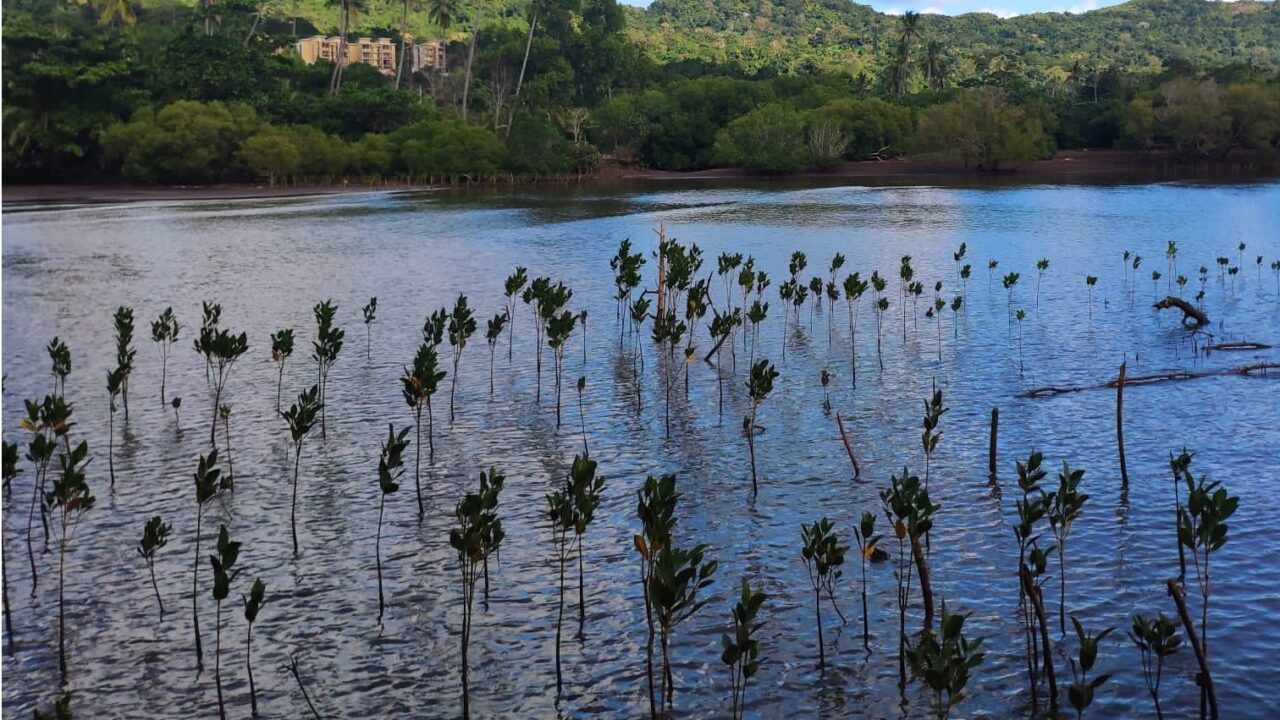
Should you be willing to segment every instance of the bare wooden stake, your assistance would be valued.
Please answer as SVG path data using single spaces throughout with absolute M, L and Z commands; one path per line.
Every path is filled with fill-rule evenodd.
M 1116 401 L 1116 435 L 1118 447 L 1120 471 L 1123 489 L 1128 487 L 1127 465 L 1124 446 L 1123 425 L 1123 390 L 1125 382 L 1126 368 L 1126 362 L 1122 362 L 1118 374 L 1116 385 L 1117 396 Z
M 989 475 L 992 479 L 996 476 L 997 458 L 997 444 L 999 413 L 998 407 L 993 406 L 991 412 L 989 451 L 989 461 L 988 465 Z
M 837 411 L 836 418 L 843 443 L 854 470 L 854 480 L 860 479 L 861 473 L 859 464 L 853 451 L 848 437 L 843 424 L 841 414 Z

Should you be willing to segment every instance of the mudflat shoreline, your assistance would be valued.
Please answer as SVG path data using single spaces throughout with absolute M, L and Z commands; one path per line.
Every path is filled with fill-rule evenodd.
M 847 162 L 831 169 L 774 176 L 759 176 L 738 168 L 716 168 L 687 172 L 649 170 L 617 165 L 607 166 L 594 175 L 516 184 L 586 184 L 602 186 L 640 182 L 739 180 L 862 180 L 872 182 L 899 183 L 914 178 L 1031 183 L 1184 180 L 1242 180 L 1280 177 L 1280 155 L 1242 154 L 1223 159 L 1188 160 L 1168 153 L 1107 150 L 1060 151 L 1053 159 L 1011 164 L 994 173 L 965 167 L 960 161 L 908 159 Z M 283 185 L 232 183 L 210 185 L 142 186 L 120 181 L 88 184 L 5 185 L 0 193 L 3 204 L 57 204 L 304 197 L 372 192 L 412 192 L 459 186 L 416 184 L 402 182 Z M 476 187 L 512 184 L 500 181 L 471 183 Z

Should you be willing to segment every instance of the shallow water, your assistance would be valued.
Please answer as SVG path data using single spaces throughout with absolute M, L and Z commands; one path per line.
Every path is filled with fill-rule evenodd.
M 1190 298 L 1200 264 L 1211 268 L 1205 304 L 1218 339 L 1280 342 L 1280 300 L 1269 264 L 1280 251 L 1280 183 L 1226 186 L 824 187 L 654 186 L 623 190 L 395 194 L 12 209 L 3 216 L 4 439 L 25 445 L 20 401 L 51 391 L 45 345 L 55 334 L 70 344 L 75 364 L 66 389 L 76 408 L 74 436 L 91 443 L 90 483 L 98 497 L 68 551 L 68 648 L 74 708 L 90 717 L 185 717 L 214 713 L 212 581 L 204 561 L 199 601 L 207 671 L 196 674 L 190 611 L 195 457 L 207 449 L 212 398 L 191 342 L 203 299 L 223 303 L 223 326 L 250 334 L 250 350 L 227 382 L 237 488 L 206 515 L 204 552 L 222 522 L 244 544 L 233 598 L 262 576 L 269 600 L 254 629 L 254 673 L 264 717 L 304 717 L 306 704 L 284 664 L 295 653 L 313 699 L 325 717 L 443 717 L 460 715 L 460 591 L 448 537 L 453 505 L 491 463 L 507 473 L 500 509 L 508 537 L 492 570 L 491 606 L 477 608 L 471 654 L 475 717 L 640 716 L 648 710 L 643 671 L 645 620 L 633 548 L 635 493 L 646 473 L 679 472 L 678 541 L 705 544 L 721 565 L 705 608 L 679 628 L 672 644 L 678 717 L 725 717 L 730 687 L 719 649 L 741 576 L 764 585 L 763 667 L 747 691 L 750 716 L 898 717 L 895 583 L 890 563 L 868 568 L 873 654 L 861 651 L 857 567 L 849 565 L 836 593 L 849 625 L 824 608 L 828 673 L 817 673 L 813 600 L 799 555 L 799 524 L 830 516 L 843 538 L 903 464 L 921 470 L 921 403 L 935 381 L 949 405 L 929 481 L 939 511 L 931 538 L 934 589 L 953 611 L 972 612 L 966 631 L 985 637 L 986 656 L 957 715 L 1012 718 L 1028 712 L 1017 609 L 1013 460 L 1042 449 L 1051 484 L 1063 459 L 1087 470 L 1082 489 L 1091 496 L 1069 539 L 1067 605 L 1092 630 L 1114 625 L 1094 672 L 1113 672 L 1090 714 L 1096 718 L 1151 715 L 1136 651 L 1124 635 L 1133 611 L 1175 613 L 1162 582 L 1177 571 L 1167 457 L 1185 446 L 1197 453 L 1193 467 L 1242 497 L 1228 543 L 1214 558 L 1210 648 L 1223 718 L 1274 718 L 1280 607 L 1279 520 L 1267 509 L 1280 481 L 1280 385 L 1274 377 L 1220 377 L 1126 389 L 1127 497 L 1120 492 L 1112 393 L 1100 390 L 1031 401 L 1014 395 L 1034 386 L 1102 382 L 1127 358 L 1130 374 L 1221 368 L 1280 358 L 1276 350 L 1198 356 L 1174 314 L 1153 312 L 1151 269 L 1165 271 L 1164 244 L 1175 239 Z M 697 361 L 672 392 L 670 441 L 663 436 L 663 386 L 646 327 L 644 372 L 633 378 L 631 340 L 620 348 L 608 261 L 624 236 L 649 255 L 660 222 L 672 236 L 706 250 L 705 276 L 725 249 L 751 254 L 773 280 L 757 353 L 774 360 L 782 374 L 760 411 L 760 495 L 753 501 L 740 419 L 747 410 L 744 347 L 723 355 L 724 421 L 719 421 L 716 369 Z M 416 521 L 411 458 L 401 491 L 389 500 L 382 549 L 389 608 L 379 627 L 374 562 L 378 450 L 388 422 L 412 423 L 397 378 L 416 350 L 422 318 L 460 293 L 469 295 L 481 328 L 463 354 L 455 421 L 448 421 L 447 388 L 435 399 L 436 464 L 422 473 L 430 512 Z M 40 582 L 33 598 L 24 540 L 33 473 L 27 463 L 5 499 L 4 539 L 17 649 L 4 657 L 4 708 L 20 716 L 58 694 L 56 546 L 45 552 L 35 527 Z M 578 330 L 566 356 L 563 428 L 556 429 L 549 359 L 538 403 L 529 308 L 517 309 L 513 361 L 500 340 L 491 397 L 483 322 L 502 306 L 502 281 L 516 264 L 565 282 L 588 315 L 586 363 Z M 553 659 L 558 587 L 544 500 L 583 443 L 573 380 L 583 374 L 586 437 L 609 485 L 586 539 L 587 627 L 578 639 L 576 580 L 566 596 L 565 695 L 556 705 Z M 284 425 L 274 414 L 275 379 L 267 335 L 283 326 L 297 329 L 297 351 L 285 370 L 286 398 L 314 382 L 312 304 L 334 298 L 348 339 L 330 378 L 326 439 L 316 433 L 303 445 L 299 505 L 301 557 L 292 557 L 288 529 L 290 462 Z M 850 270 L 890 278 L 880 372 L 870 299 L 859 309 L 857 389 L 852 387 L 846 307 L 828 308 L 790 320 L 785 363 L 778 289 L 793 249 L 808 253 L 807 281 L 841 251 Z M 138 356 L 127 423 L 117 414 L 116 487 L 108 488 L 106 370 L 114 361 L 111 314 L 120 303 L 136 308 Z M 232 716 L 248 716 L 243 617 L 238 599 L 223 608 L 223 677 Z M 148 323 L 171 304 L 184 327 L 168 368 L 168 394 L 184 397 L 180 425 L 159 399 L 160 364 Z M 1197 704 L 1193 657 L 1185 645 L 1166 670 L 1161 699 L 1170 716 L 1190 716 Z M 146 518 L 161 513 L 175 531 L 155 566 L 167 612 L 162 622 L 136 545 Z M 951 253 L 966 241 L 973 266 L 965 311 L 936 325 L 922 316 L 939 278 L 947 300 L 960 291 Z M 927 290 L 903 337 L 896 268 L 907 253 Z M 817 377 L 824 366 L 865 473 L 856 483 Z M 1021 275 L 1012 306 L 1025 308 L 1021 373 L 1017 334 L 998 275 L 989 287 L 987 259 Z M 1000 493 L 986 475 L 989 411 L 1000 406 Z M 1237 260 L 1237 242 L 1248 244 L 1235 286 L 1217 281 L 1216 256 Z M 371 294 L 380 298 L 367 360 L 359 310 Z M 1146 259 L 1126 291 L 1120 253 L 1128 248 Z M 928 695 L 911 686 L 907 716 L 928 716 Z M 1052 615 L 1058 603 L 1056 561 L 1045 594 Z M 1049 257 L 1036 308 L 1036 259 Z M 723 282 L 713 279 L 712 300 L 723 305 Z M 1084 275 L 1099 276 L 1090 306 Z M 1266 257 L 1259 280 L 1252 257 Z

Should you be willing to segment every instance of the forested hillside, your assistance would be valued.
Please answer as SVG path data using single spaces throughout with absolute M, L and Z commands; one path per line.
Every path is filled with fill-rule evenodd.
M 1049 156 L 1061 148 L 1165 149 L 1187 157 L 1225 158 L 1233 152 L 1280 153 L 1280 16 L 1274 4 L 1144 0 L 1079 16 L 1039 15 L 1003 20 L 987 15 L 893 17 L 837 0 L 820 3 L 659 0 L 645 12 L 607 0 L 402 0 L 199 0 L 6 0 L 3 34 L 4 182 L 89 181 L 118 176 L 142 183 L 432 181 L 558 177 L 591 173 L 604 164 L 680 171 L 730 165 L 765 174 L 834 166 L 844 161 L 912 155 L 950 157 L 983 169 Z M 383 74 L 366 65 L 303 64 L 291 46 L 301 36 L 333 33 L 344 16 L 349 37 L 447 38 L 448 67 Z

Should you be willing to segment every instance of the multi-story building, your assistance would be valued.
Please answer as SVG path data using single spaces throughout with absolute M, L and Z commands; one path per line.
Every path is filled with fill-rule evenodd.
M 396 51 L 394 43 L 388 38 L 366 38 L 346 42 L 343 62 L 347 65 L 357 63 L 370 65 L 386 75 L 394 75 L 396 71 Z M 295 46 L 300 57 L 307 65 L 319 61 L 335 62 L 339 55 L 342 44 L 339 37 L 327 37 L 318 35 L 298 41 Z
M 446 43 L 442 41 L 426 41 L 412 44 L 409 49 L 410 73 L 416 73 L 421 71 L 434 70 L 447 71 L 446 52 Z

